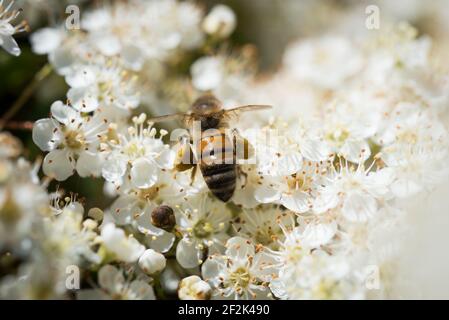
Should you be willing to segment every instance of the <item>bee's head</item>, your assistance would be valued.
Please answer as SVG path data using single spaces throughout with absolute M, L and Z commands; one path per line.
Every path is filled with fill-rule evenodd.
M 195 100 L 191 107 L 191 111 L 194 115 L 201 116 L 207 116 L 220 111 L 222 108 L 222 104 L 216 97 L 211 94 L 206 94 L 201 96 Z

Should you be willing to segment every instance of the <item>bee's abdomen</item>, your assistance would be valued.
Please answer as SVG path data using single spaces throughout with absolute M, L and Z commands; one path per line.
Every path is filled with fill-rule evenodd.
M 215 164 L 209 165 L 205 164 L 201 164 L 200 167 L 203 176 L 208 187 L 213 194 L 223 202 L 227 202 L 232 196 L 234 192 L 236 185 L 236 164 Z

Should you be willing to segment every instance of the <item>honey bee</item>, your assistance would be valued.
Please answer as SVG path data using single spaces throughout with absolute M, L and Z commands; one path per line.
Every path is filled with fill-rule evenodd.
M 148 121 L 155 122 L 166 121 L 176 119 L 182 119 L 186 127 L 195 129 L 195 124 L 200 132 L 199 137 L 195 137 L 195 132 L 187 141 L 183 141 L 178 148 L 178 160 L 175 168 L 181 172 L 193 168 L 192 179 L 194 178 L 198 166 L 207 185 L 212 194 L 225 203 L 233 196 L 236 186 L 238 171 L 237 158 L 247 159 L 251 154 L 251 147 L 248 141 L 240 136 L 235 128 L 230 132 L 229 120 L 243 112 L 262 110 L 272 107 L 268 105 L 247 105 L 225 110 L 219 100 L 211 94 L 205 94 L 196 99 L 187 113 L 179 113 L 153 118 Z

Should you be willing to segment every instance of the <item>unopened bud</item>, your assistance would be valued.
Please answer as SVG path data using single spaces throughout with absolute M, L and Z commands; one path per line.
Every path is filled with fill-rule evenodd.
M 165 268 L 166 264 L 166 258 L 160 253 L 159 253 L 152 249 L 147 249 L 140 257 L 138 262 L 139 266 L 146 274 L 151 275 L 161 271 Z
M 211 288 L 209 284 L 198 276 L 190 276 L 185 278 L 181 280 L 178 292 L 178 295 L 181 300 L 206 300 L 210 299 L 211 295 Z
M 221 4 L 214 6 L 210 12 L 205 18 L 203 22 L 203 28 L 206 33 L 212 35 L 216 36 L 220 38 L 225 38 L 229 36 L 234 30 L 236 26 L 236 17 L 234 12 L 228 6 Z
M 104 214 L 102 210 L 98 208 L 91 208 L 88 212 L 88 217 L 92 218 L 93 219 L 98 222 L 101 222 L 103 220 Z
M 176 221 L 173 209 L 171 207 L 164 205 L 155 208 L 152 212 L 151 217 L 151 221 L 153 225 L 164 230 L 169 231 L 173 230 L 174 227 L 176 223 Z

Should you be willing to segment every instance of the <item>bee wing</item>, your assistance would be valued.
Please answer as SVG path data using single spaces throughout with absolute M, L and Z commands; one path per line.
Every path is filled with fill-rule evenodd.
M 166 115 L 161 116 L 153 117 L 147 120 L 150 122 L 154 123 L 166 121 L 179 120 L 184 120 L 188 115 L 185 113 L 176 113 L 172 114 Z
M 241 106 L 230 109 L 224 110 L 224 116 L 229 117 L 238 117 L 241 113 L 246 112 L 253 111 L 257 111 L 270 109 L 273 107 L 270 105 L 243 105 L 245 106 Z

